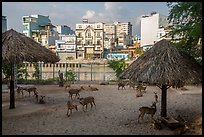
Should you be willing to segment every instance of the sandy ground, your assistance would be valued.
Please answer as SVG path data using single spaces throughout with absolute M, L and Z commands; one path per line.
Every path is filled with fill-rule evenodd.
M 97 87 L 99 91 L 83 91 L 80 93 L 81 97 L 92 96 L 95 98 L 96 108 L 90 109 L 88 105 L 88 112 L 83 112 L 81 104 L 78 107 L 78 111 L 73 110 L 72 114 L 69 118 L 66 114 L 67 112 L 66 103 L 69 98 L 67 92 L 64 88 L 57 85 L 36 85 L 40 95 L 45 95 L 46 104 L 38 104 L 33 95 L 29 96 L 25 93 L 23 97 L 16 94 L 16 109 L 9 109 L 9 92 L 2 92 L 2 134 L 5 135 L 74 135 L 145 135 L 173 135 L 176 133 L 163 125 L 162 130 L 157 130 L 151 127 L 151 119 L 149 115 L 144 115 L 144 120 L 139 123 L 137 120 L 139 113 L 138 109 L 142 106 L 150 106 L 154 99 L 154 92 L 158 92 L 159 98 L 159 103 L 157 103 L 157 111 L 154 117 L 159 119 L 161 107 L 161 92 L 158 87 L 150 86 L 147 87 L 147 91 L 143 97 L 136 97 L 136 91 L 127 87 L 123 90 L 118 90 L 116 85 L 106 85 L 92 84 L 92 86 Z M 194 122 L 195 118 L 202 115 L 202 86 L 186 86 L 187 91 L 183 91 L 169 88 L 167 96 L 167 115 L 175 117 L 180 114 L 189 123 Z M 74 84 L 75 87 L 83 86 L 88 87 L 84 84 Z M 196 134 L 191 129 L 190 131 L 184 134 Z

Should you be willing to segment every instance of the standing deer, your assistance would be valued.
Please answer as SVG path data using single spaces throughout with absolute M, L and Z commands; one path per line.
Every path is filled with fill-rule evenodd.
M 76 109 L 78 112 L 77 105 L 73 104 L 72 102 L 68 100 L 67 103 L 67 116 L 69 117 L 72 113 L 72 109 Z M 70 110 L 70 115 L 69 113 Z
M 135 88 L 138 90 L 141 92 L 141 91 L 146 92 L 145 89 L 146 91 L 147 86 L 143 87 L 142 85 L 139 85 Z
M 143 120 L 144 115 L 147 114 L 151 115 L 152 121 L 153 119 L 153 117 L 156 112 L 157 108 L 156 110 L 156 102 L 153 102 L 151 106 L 152 107 L 148 107 L 144 106 L 139 108 L 140 113 L 138 119 L 138 123 L 139 121 L 140 116 L 142 119 Z
M 86 111 L 87 111 L 87 106 L 90 103 L 91 106 L 91 109 L 92 109 L 93 105 L 94 104 L 94 106 L 96 107 L 95 101 L 94 101 L 94 97 L 91 96 L 85 97 L 85 98 L 79 98 L 79 102 L 83 106 L 83 111 L 85 112 L 85 110 L 84 110 L 84 106 L 86 106 Z M 92 103 L 94 103 L 92 104 Z
M 72 100 L 72 95 L 75 94 L 75 99 L 77 96 L 77 94 L 79 98 L 80 96 L 79 92 L 82 90 L 84 90 L 83 86 L 82 85 L 80 89 L 77 89 L 73 88 L 72 90 L 72 88 L 68 90 L 69 95 L 71 98 Z
M 126 83 L 122 82 L 119 82 L 118 85 L 118 91 L 121 86 L 123 90 L 124 88 L 125 90 Z

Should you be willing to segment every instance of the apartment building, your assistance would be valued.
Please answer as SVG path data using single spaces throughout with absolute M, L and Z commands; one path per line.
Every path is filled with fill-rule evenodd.
M 119 46 L 124 46 L 122 47 L 127 48 L 127 46 L 131 45 L 132 43 L 132 24 L 130 22 L 124 23 L 118 22 L 114 22 L 114 23 L 116 27 L 116 31 L 117 43 Z
M 89 23 L 88 20 L 83 20 L 83 22 L 78 24 L 76 24 L 76 31 L 75 31 L 77 38 L 77 58 L 91 59 L 94 58 L 101 58 L 103 57 L 104 39 L 104 23 L 98 22 L 100 23 Z
M 132 44 L 132 24 L 130 22 L 124 23 L 119 22 L 116 22 L 112 23 L 104 24 L 104 30 L 105 34 L 104 47 L 108 49 L 113 48 L 116 46 L 121 46 L 125 48 L 127 48 L 127 46 Z
M 2 16 L 2 33 L 6 31 L 7 31 L 7 20 L 6 16 Z
M 109 49 L 111 49 L 115 47 L 116 45 L 116 26 L 112 23 L 106 23 L 108 24 L 104 24 L 104 48 L 108 50 Z
M 66 35 L 60 34 L 59 36 L 59 40 L 56 40 L 55 43 L 56 49 L 56 53 L 59 57 L 60 58 L 60 62 L 68 62 L 66 61 L 70 59 L 74 59 L 78 58 L 76 56 L 76 35 L 72 34 L 74 35 Z
M 58 33 L 55 31 L 54 30 L 55 26 L 53 25 L 52 24 L 49 18 L 49 16 L 37 15 L 32 15 L 28 16 L 23 16 L 22 21 L 23 19 L 23 33 L 27 36 L 32 38 L 36 41 L 42 44 L 42 45 L 47 47 L 51 45 L 55 45 L 55 40 L 59 39 Z
M 163 39 L 163 35 L 164 37 L 167 33 L 166 28 L 169 24 L 167 18 L 167 16 L 164 16 L 155 12 L 153 12 L 149 15 L 146 15 L 142 16 L 141 21 L 141 47 L 148 48 L 152 46 L 153 44 L 162 39 Z

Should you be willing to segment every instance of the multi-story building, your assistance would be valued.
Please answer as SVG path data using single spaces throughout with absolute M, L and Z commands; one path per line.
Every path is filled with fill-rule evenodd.
M 49 18 L 49 16 L 37 15 L 32 15 L 28 16 L 23 16 L 23 33 L 27 36 L 32 38 L 36 41 L 40 43 L 44 46 L 54 45 L 55 44 L 55 40 L 59 39 L 58 33 L 55 30 L 54 32 L 54 28 L 55 26 L 51 24 L 51 22 Z
M 107 48 L 113 48 L 115 46 L 124 46 L 122 47 L 127 48 L 127 46 L 132 44 L 132 24 L 129 22 L 125 23 L 117 22 L 113 22 L 115 23 L 104 24 L 105 39 L 104 44 L 105 42 L 104 47 Z
M 7 21 L 6 16 L 2 16 L 2 33 L 6 31 L 7 31 Z
M 76 35 L 59 35 L 59 40 L 56 40 L 55 43 L 56 48 L 56 52 L 60 59 L 60 62 L 65 62 L 70 59 L 76 59 Z
M 75 33 L 69 26 L 65 25 L 56 25 L 56 31 L 60 34 L 69 35 L 73 35 Z
M 124 23 L 118 22 L 114 22 L 114 23 L 116 27 L 116 36 L 118 41 L 117 41 L 118 43 L 117 44 L 124 47 L 124 48 L 128 48 L 126 47 L 132 44 L 132 24 L 130 22 Z
M 165 31 L 166 27 L 168 27 L 169 23 L 168 24 L 167 16 L 164 16 L 155 12 L 153 12 L 149 15 L 142 16 L 141 21 L 141 47 L 150 47 L 156 42 L 162 39 L 167 33 L 167 31 Z
M 83 58 L 87 59 L 92 58 L 101 58 L 103 57 L 104 39 L 104 23 L 98 22 L 100 23 L 89 23 L 88 20 L 83 20 L 83 23 L 76 24 L 76 33 L 75 31 L 77 38 L 77 58 Z
M 132 37 L 132 24 L 130 22 L 124 23 L 118 22 L 114 22 L 114 23 L 116 26 L 116 35 L 119 35 L 121 33 L 125 33 L 127 35 L 131 35 Z
M 107 23 L 109 24 L 104 24 L 104 48 L 107 49 L 111 49 L 116 46 L 116 26 L 112 23 Z

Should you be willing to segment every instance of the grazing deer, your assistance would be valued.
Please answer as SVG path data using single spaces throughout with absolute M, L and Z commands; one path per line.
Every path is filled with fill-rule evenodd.
M 158 96 L 156 92 L 154 92 L 155 96 L 154 94 L 155 100 L 155 102 L 158 103 Z
M 156 102 L 153 102 L 151 106 L 152 107 L 148 107 L 144 106 L 139 108 L 140 113 L 138 119 L 138 123 L 139 121 L 140 116 L 142 119 L 143 120 L 144 115 L 147 114 L 151 115 L 152 121 L 153 119 L 153 117 L 156 112 L 157 108 L 156 110 Z
M 118 91 L 121 86 L 123 90 L 124 88 L 125 90 L 126 83 L 122 82 L 119 82 L 118 85 Z
M 70 101 L 68 99 L 67 104 L 67 116 L 69 117 L 72 113 L 72 109 L 76 109 L 78 112 L 77 105 L 75 105 Z M 69 113 L 70 111 L 70 115 Z
M 142 85 L 139 85 L 135 88 L 141 92 L 142 91 L 147 92 L 145 91 L 147 87 L 148 86 L 143 87 Z
M 91 108 L 92 109 L 94 103 L 95 109 L 96 107 L 96 103 L 95 105 L 94 97 L 90 96 L 87 97 L 83 98 L 79 98 L 79 103 L 83 106 L 83 110 L 85 113 L 84 106 L 86 106 L 86 110 L 87 112 L 87 107 L 90 102 Z
M 19 95 L 21 93 L 23 97 L 23 90 L 26 90 L 22 87 L 17 87 L 17 90 L 16 90 Z
M 39 104 L 45 104 L 44 97 L 46 97 L 41 95 L 41 99 L 39 100 Z
M 94 87 L 91 87 L 89 84 L 88 88 L 89 87 L 91 91 L 98 91 L 98 88 Z
M 72 100 L 72 95 L 75 94 L 75 99 L 77 96 L 77 94 L 79 98 L 80 96 L 79 92 L 82 90 L 84 90 L 83 86 L 82 85 L 80 89 L 76 89 L 72 88 L 74 89 L 70 88 L 68 91 L 69 95 L 71 98 Z

